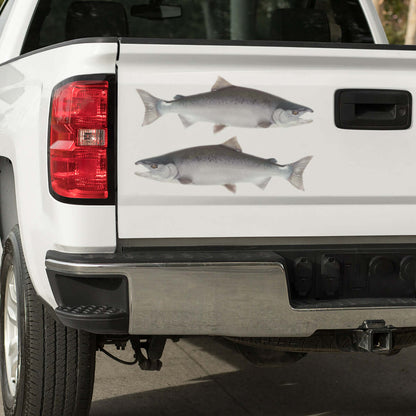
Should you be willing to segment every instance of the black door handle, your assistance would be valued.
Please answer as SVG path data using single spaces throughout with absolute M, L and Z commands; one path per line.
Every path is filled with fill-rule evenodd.
M 335 97 L 335 123 L 338 128 L 345 129 L 378 130 L 402 130 L 410 128 L 412 120 L 412 96 L 410 92 L 397 90 L 374 90 L 354 89 L 336 90 Z

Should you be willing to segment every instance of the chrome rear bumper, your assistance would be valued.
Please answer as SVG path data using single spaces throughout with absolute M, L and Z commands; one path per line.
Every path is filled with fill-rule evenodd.
M 387 324 L 397 328 L 416 327 L 416 308 L 411 306 L 321 309 L 294 309 L 290 303 L 285 268 L 283 263 L 276 261 L 244 262 L 136 263 L 109 261 L 98 263 L 91 256 L 81 262 L 72 259 L 55 258 L 53 256 L 46 259 L 47 273 L 56 280 L 68 275 L 81 281 L 85 278 L 96 278 L 106 279 L 112 276 L 125 276 L 128 283 L 128 293 L 126 309 L 129 318 L 128 329 L 129 334 L 146 335 L 217 335 L 241 337 L 308 337 L 318 330 L 357 329 L 366 320 L 384 320 Z

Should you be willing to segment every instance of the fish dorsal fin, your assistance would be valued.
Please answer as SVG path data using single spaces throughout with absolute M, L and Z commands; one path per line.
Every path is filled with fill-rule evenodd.
M 242 149 L 239 143 L 238 142 L 237 137 L 233 137 L 224 143 L 222 145 L 229 148 L 234 150 L 238 152 L 242 152 Z
M 216 91 L 233 86 L 233 85 L 220 76 L 219 76 L 216 82 L 212 88 L 211 91 Z
M 273 158 L 269 158 L 271 159 L 268 159 L 268 161 L 274 164 L 278 164 L 278 163 L 277 159 Z
M 183 95 L 177 94 L 179 95 L 175 95 L 174 98 L 174 100 L 179 100 L 185 98 L 185 96 Z

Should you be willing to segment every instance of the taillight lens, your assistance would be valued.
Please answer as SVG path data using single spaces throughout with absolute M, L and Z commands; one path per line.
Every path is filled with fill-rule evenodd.
M 52 190 L 59 196 L 74 199 L 108 199 L 108 162 L 107 158 L 108 142 L 108 105 L 109 85 L 108 81 L 87 81 L 71 82 L 55 90 L 52 101 L 50 128 L 50 143 L 49 154 L 50 178 Z

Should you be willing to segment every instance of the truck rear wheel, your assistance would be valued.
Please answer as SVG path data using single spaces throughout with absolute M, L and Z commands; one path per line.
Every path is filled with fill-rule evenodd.
M 79 416 L 88 415 L 93 391 L 96 343 L 93 335 L 65 327 L 53 317 L 53 312 L 41 303 L 33 287 L 24 261 L 18 228 L 16 226 L 10 234 L 5 244 L 0 276 L 1 292 L 0 325 L 0 353 L 2 378 L 1 383 L 5 416 L 35 415 L 44 416 Z

